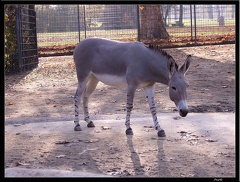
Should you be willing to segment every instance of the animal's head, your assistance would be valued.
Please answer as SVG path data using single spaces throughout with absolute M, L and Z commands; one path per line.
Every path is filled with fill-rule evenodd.
M 190 65 L 191 55 L 188 55 L 183 65 L 179 68 L 178 67 L 173 58 L 170 58 L 168 64 L 168 68 L 170 72 L 169 89 L 169 94 L 170 98 L 175 104 L 178 109 L 179 113 L 182 117 L 185 117 L 188 113 L 188 108 L 186 100 L 187 98 L 187 94 L 186 90 L 189 85 L 185 78 L 185 74 L 187 71 Z

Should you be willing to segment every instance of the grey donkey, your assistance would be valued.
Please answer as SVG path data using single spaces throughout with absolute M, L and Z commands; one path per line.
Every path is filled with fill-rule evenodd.
M 79 124 L 79 102 L 82 97 L 84 117 L 88 127 L 94 127 L 95 125 L 90 119 L 88 108 L 89 97 L 95 89 L 99 81 L 103 82 L 105 84 L 120 87 L 127 87 L 126 116 L 126 120 L 125 122 L 127 135 L 133 135 L 132 129 L 130 126 L 130 115 L 132 110 L 135 91 L 139 88 L 143 88 L 146 94 L 153 120 L 155 129 L 158 131 L 158 137 L 166 137 L 164 130 L 160 126 L 157 118 L 157 114 L 154 99 L 154 87 L 155 83 L 161 83 L 169 86 L 169 94 L 170 98 L 175 104 L 178 109 L 180 116 L 185 117 L 188 113 L 188 108 L 186 100 L 187 96 L 186 89 L 189 85 L 185 78 L 185 74 L 190 66 L 191 55 L 188 55 L 183 65 L 179 68 L 174 59 L 164 51 L 155 46 L 146 46 L 140 42 L 122 42 L 99 38 L 89 38 L 80 42 L 76 47 L 73 55 L 77 74 L 78 84 L 75 96 L 75 117 L 74 122 L 75 124 L 74 131 L 81 131 L 81 128 Z

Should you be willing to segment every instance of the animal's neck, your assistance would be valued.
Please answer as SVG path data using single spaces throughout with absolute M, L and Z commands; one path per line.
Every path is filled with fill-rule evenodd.
M 165 72 L 167 73 L 164 73 L 162 77 L 158 79 L 158 81 L 157 82 L 167 85 L 169 84 L 169 72 Z
M 167 67 L 167 61 L 164 60 L 164 58 L 160 59 L 158 58 L 157 60 L 153 60 L 152 63 L 152 72 L 155 82 L 161 83 L 167 85 L 168 85 L 170 79 L 169 75 L 170 75 L 169 71 Z
M 165 77 L 164 75 L 164 79 L 162 83 L 162 84 L 169 85 L 169 72 Z

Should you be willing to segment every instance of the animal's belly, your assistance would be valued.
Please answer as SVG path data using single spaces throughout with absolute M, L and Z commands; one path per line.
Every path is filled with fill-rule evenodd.
M 93 74 L 97 79 L 107 85 L 109 85 L 119 87 L 125 87 L 127 84 L 125 74 L 124 76 L 120 76 L 105 74 Z

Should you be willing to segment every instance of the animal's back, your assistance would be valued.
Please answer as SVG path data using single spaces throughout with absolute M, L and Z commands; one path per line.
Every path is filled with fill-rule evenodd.
M 84 71 L 88 70 L 96 73 L 104 73 L 121 75 L 125 74 L 127 65 L 137 59 L 135 58 L 144 51 L 146 51 L 146 47 L 142 43 L 136 42 L 125 42 L 115 41 L 99 38 L 90 38 L 82 41 L 78 44 L 74 51 L 74 59 L 76 66 Z

